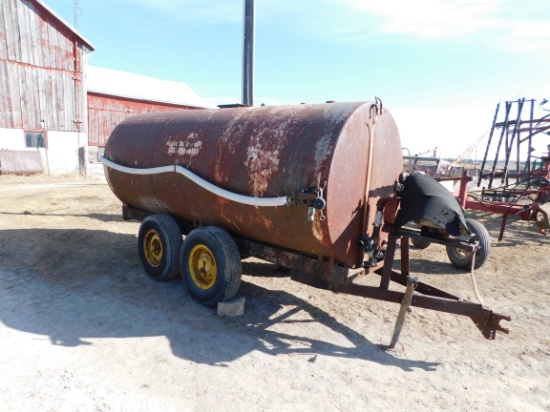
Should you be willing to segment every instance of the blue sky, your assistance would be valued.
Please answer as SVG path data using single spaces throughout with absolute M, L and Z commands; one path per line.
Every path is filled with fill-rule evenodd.
M 544 0 L 256 0 L 254 104 L 281 104 L 371 100 L 377 95 L 391 111 L 399 127 L 403 146 L 415 153 L 438 147 L 444 157 L 456 157 L 489 131 L 497 102 L 522 98 L 549 99 L 550 39 L 550 2 Z M 240 102 L 242 92 L 243 0 L 79 0 L 78 29 L 96 48 L 88 60 L 91 65 L 136 73 L 186 83 L 202 97 L 213 104 Z M 44 0 L 50 7 L 68 22 L 73 24 L 73 0 Z M 483 140 L 478 147 L 477 157 L 481 157 L 485 146 Z M 537 149 L 550 143 L 542 136 Z

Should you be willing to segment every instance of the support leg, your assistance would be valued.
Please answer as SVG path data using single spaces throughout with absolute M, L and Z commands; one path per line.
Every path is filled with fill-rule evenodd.
M 508 215 L 504 214 L 502 220 L 500 231 L 498 239 L 498 241 L 502 241 L 506 225 L 507 221 Z
M 401 241 L 401 274 L 408 277 L 410 273 L 409 246 L 410 248 L 409 242 L 409 238 L 407 237 L 403 237 Z
M 393 234 L 389 234 L 388 240 L 388 244 L 386 252 L 384 259 L 384 263 L 382 277 L 380 283 L 380 288 L 383 289 L 388 290 L 391 279 L 392 269 L 394 259 L 397 240 L 399 237 Z
M 391 342 L 387 349 L 393 349 L 397 343 L 405 321 L 406 314 L 410 312 L 410 308 L 414 292 L 419 279 L 413 277 L 408 279 L 407 284 L 407 288 L 401 304 L 400 310 L 397 318 Z

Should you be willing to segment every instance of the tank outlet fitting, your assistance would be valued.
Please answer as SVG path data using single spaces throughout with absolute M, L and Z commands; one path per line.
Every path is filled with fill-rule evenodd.
M 315 210 L 317 210 L 313 207 L 309 207 L 308 210 L 308 221 L 310 222 L 314 222 L 315 220 Z

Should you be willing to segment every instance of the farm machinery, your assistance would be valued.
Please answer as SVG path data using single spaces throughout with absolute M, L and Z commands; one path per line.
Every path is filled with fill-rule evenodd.
M 418 173 L 403 175 L 401 145 L 397 127 L 389 111 L 377 100 L 370 102 L 285 106 L 239 107 L 142 114 L 127 118 L 116 127 L 108 141 L 102 160 L 109 186 L 122 203 L 124 218 L 141 220 L 138 236 L 138 252 L 146 273 L 155 280 L 164 281 L 181 275 L 191 298 L 208 307 L 236 296 L 241 279 L 241 259 L 252 255 L 290 269 L 292 279 L 320 288 L 402 304 L 391 345 L 395 345 L 407 311 L 413 306 L 470 317 L 487 338 L 493 339 L 498 331 L 509 333 L 499 322 L 511 318 L 494 312 L 480 303 L 469 302 L 447 292 L 421 282 L 410 274 L 409 238 L 420 238 L 445 245 L 456 253 L 458 266 L 473 271 L 487 259 L 490 245 L 480 242 L 476 232 L 482 225 L 466 221 L 455 198 L 432 178 Z M 378 285 L 370 286 L 360 281 L 368 275 L 379 277 Z M 394 268 L 398 249 L 400 253 L 400 271 Z M 391 283 L 402 285 L 398 290 L 389 288 Z
M 517 216 L 526 221 L 533 221 L 536 225 L 538 232 L 547 237 L 550 231 L 550 222 L 548 216 L 550 212 L 550 145 L 546 147 L 546 152 L 540 156 L 533 155 L 535 140 L 550 133 L 550 114 L 534 117 L 535 100 L 520 99 L 516 101 L 506 101 L 503 107 L 499 102 L 496 108 L 487 144 L 476 183 L 477 189 L 468 190 L 474 178 L 464 172 L 460 178 L 437 178 L 441 181 L 446 180 L 460 179 L 460 187 L 457 194 L 461 208 L 499 214 L 503 215 L 498 241 L 502 240 L 509 217 Z M 493 161 L 488 160 L 491 154 L 495 155 Z M 547 100 L 543 100 L 540 105 L 542 109 Z

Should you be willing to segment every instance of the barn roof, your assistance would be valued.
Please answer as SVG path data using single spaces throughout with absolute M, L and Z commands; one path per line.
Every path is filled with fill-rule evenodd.
M 86 46 L 91 51 L 95 50 L 95 47 L 72 26 L 68 23 L 54 11 L 46 4 L 41 0 L 31 0 L 37 4 L 41 7 L 55 19 L 59 21 L 63 25 L 77 36 Z
M 184 83 L 163 80 L 126 72 L 103 68 L 88 66 L 87 75 L 87 88 L 88 92 L 99 94 L 122 97 L 153 102 L 157 102 L 174 104 L 204 108 L 208 107 L 207 103 L 200 98 L 191 88 Z

